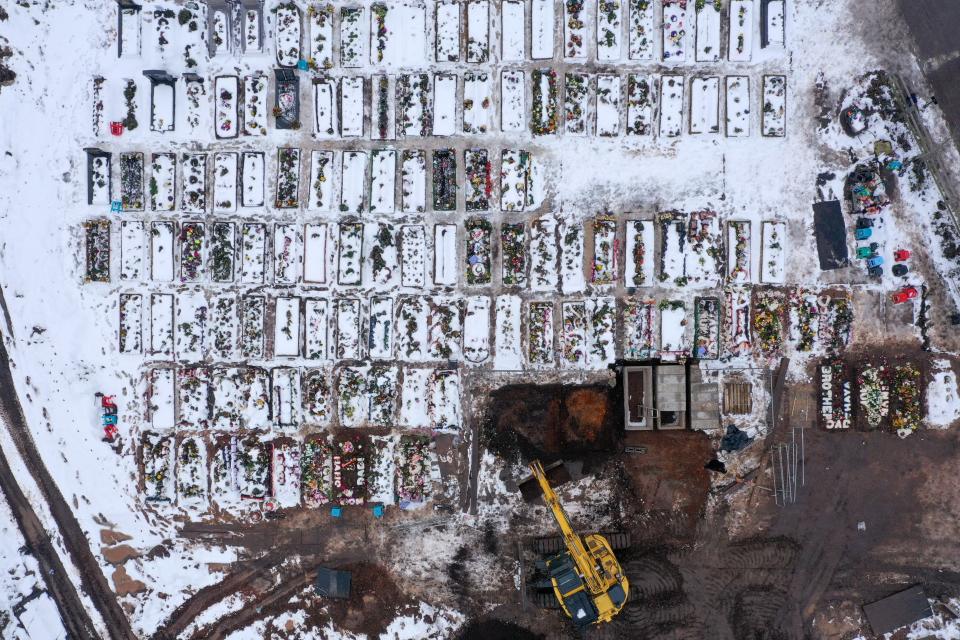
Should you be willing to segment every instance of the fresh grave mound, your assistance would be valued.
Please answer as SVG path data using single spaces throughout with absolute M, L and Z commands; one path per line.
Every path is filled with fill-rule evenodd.
M 545 637 L 529 631 L 515 624 L 496 620 L 487 620 L 472 623 L 464 629 L 458 640 L 541 640 Z
M 519 455 L 524 460 L 609 450 L 614 443 L 617 425 L 621 416 L 611 395 L 613 390 L 604 386 L 528 385 L 511 385 L 492 392 L 484 429 L 485 444 L 496 454 L 509 460 Z

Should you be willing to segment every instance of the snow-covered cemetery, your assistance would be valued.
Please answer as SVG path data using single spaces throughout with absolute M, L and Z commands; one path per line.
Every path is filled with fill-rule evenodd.
M 960 5 L 932 0 L 527 0 L 9 0 L 0 9 L 0 639 L 613 640 L 960 639 L 960 386 L 960 40 Z

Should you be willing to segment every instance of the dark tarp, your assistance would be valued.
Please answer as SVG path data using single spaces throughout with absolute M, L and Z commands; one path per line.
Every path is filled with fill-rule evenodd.
M 351 589 L 352 576 L 350 572 L 333 570 L 319 567 L 315 584 L 315 590 L 318 595 L 341 599 L 349 598 Z
M 880 600 L 863 606 L 864 612 L 874 633 L 878 635 L 884 635 L 933 615 L 930 605 L 922 586 L 918 584 Z
M 753 439 L 734 425 L 727 425 L 726 432 L 721 441 L 720 450 L 724 452 L 735 452 L 741 450 L 751 443 Z
M 821 270 L 832 270 L 845 267 L 849 265 L 846 233 L 841 204 L 838 200 L 813 203 L 814 217 L 814 227 Z

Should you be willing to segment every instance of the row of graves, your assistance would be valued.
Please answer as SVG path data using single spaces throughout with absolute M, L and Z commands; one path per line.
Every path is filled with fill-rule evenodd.
M 252 139 L 268 136 L 268 130 L 308 129 L 315 140 L 389 140 L 426 137 L 482 136 L 499 133 L 544 135 L 649 136 L 672 138 L 684 133 L 707 134 L 724 132 L 729 137 L 750 137 L 753 115 L 758 113 L 763 137 L 783 137 L 786 130 L 787 76 L 772 74 L 756 78 L 745 75 L 687 77 L 677 74 L 559 72 L 546 66 L 528 71 L 513 69 L 499 72 L 425 73 L 314 78 L 302 96 L 299 76 L 290 71 L 276 70 L 273 79 L 259 72 L 245 76 L 217 76 L 210 81 L 192 72 L 181 79 L 161 71 L 144 71 L 150 86 L 148 101 L 140 100 L 146 81 L 93 79 L 93 136 L 105 138 L 108 126 L 114 136 L 136 131 L 146 118 L 153 133 L 187 132 L 203 136 L 212 130 L 214 140 Z
M 924 379 L 923 368 L 919 363 L 907 361 L 891 364 L 883 359 L 869 359 L 864 362 L 852 363 L 839 358 L 831 358 L 822 362 L 818 368 L 820 423 L 827 430 L 881 430 L 895 433 L 904 439 L 921 427 L 924 415 L 923 406 Z
M 168 435 L 147 432 L 142 438 L 138 459 L 142 480 L 140 487 L 144 500 L 154 505 L 168 503 L 184 509 L 203 512 L 215 505 L 222 510 L 231 511 L 255 505 L 267 510 L 332 506 L 397 505 L 403 508 L 413 508 L 430 500 L 440 479 L 434 444 L 429 436 L 408 434 L 373 435 L 360 433 L 316 434 L 302 438 L 266 436 L 259 434 Z
M 146 8 L 130 0 L 119 2 L 118 29 L 118 56 L 192 67 L 201 56 L 258 56 L 272 53 L 278 66 L 322 72 L 334 67 L 355 68 L 368 65 L 419 66 L 439 63 L 544 60 L 619 62 L 660 60 L 669 64 L 721 61 L 748 62 L 763 48 L 783 49 L 785 42 L 785 0 L 600 0 L 596 2 L 541 0 L 520 0 L 419 3 L 406 1 L 374 2 L 368 6 L 333 7 L 330 3 L 281 1 L 211 0 L 207 3 L 150 2 Z

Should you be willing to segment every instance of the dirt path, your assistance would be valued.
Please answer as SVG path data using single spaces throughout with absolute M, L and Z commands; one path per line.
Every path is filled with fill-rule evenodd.
M 13 380 L 6 346 L 0 338 L 0 410 L 19 453 L 43 495 L 72 560 L 79 572 L 83 589 L 93 602 L 103 619 L 112 640 L 133 640 L 135 636 L 91 549 L 90 544 L 59 488 L 47 470 L 31 436 Z M 0 467 L 0 482 L 27 540 L 31 544 L 43 571 L 44 579 L 59 608 L 68 631 L 76 628 L 77 638 L 98 637 L 45 531 L 20 490 L 4 458 Z M 4 298 L 0 289 L 0 302 Z

